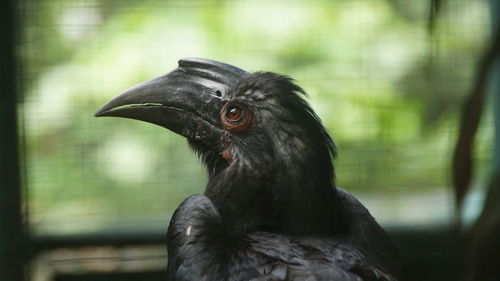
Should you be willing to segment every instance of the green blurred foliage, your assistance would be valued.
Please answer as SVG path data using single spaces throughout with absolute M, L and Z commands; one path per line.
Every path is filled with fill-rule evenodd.
M 383 223 L 411 223 L 415 220 L 447 216 L 445 206 L 434 210 L 436 204 L 449 205 L 449 198 L 416 209 L 408 207 L 412 198 L 446 193 L 448 186 L 450 152 L 454 143 L 456 123 L 462 98 L 471 87 L 476 61 L 488 34 L 485 2 L 479 1 L 456 1 L 446 9 L 433 38 L 426 33 L 427 1 L 381 0 L 245 1 L 172 1 L 46 0 L 23 2 L 20 9 L 24 19 L 19 53 L 24 62 L 22 84 L 26 93 L 21 104 L 26 160 L 26 202 L 33 231 L 40 234 L 56 234 L 99 231 L 105 229 L 165 229 L 169 215 L 184 198 L 191 194 L 202 192 L 206 180 L 205 171 L 182 138 L 153 125 L 129 120 L 92 118 L 93 112 L 113 96 L 137 83 L 174 69 L 178 58 L 191 56 L 210 58 L 230 63 L 251 71 L 264 70 L 279 72 L 293 77 L 310 94 L 310 101 L 332 134 L 340 150 L 336 165 L 339 185 L 365 198 Z M 489 129 L 482 129 L 477 150 L 479 181 L 485 175 L 490 157 Z

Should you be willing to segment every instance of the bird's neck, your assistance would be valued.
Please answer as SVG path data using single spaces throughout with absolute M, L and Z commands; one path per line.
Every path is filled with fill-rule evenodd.
M 276 228 L 273 216 L 273 200 L 271 195 L 267 186 L 268 179 L 263 178 L 252 175 L 244 171 L 229 167 L 210 177 L 210 178 L 204 194 L 211 200 L 216 207 L 221 217 L 223 224 L 232 232 L 238 233 L 259 230 L 275 230 Z
M 225 169 L 211 176 L 205 193 L 212 201 L 218 210 L 225 225 L 232 231 L 238 232 L 261 231 L 270 231 L 291 234 L 321 233 L 330 234 L 334 232 L 336 190 L 329 179 L 321 175 L 312 167 L 289 167 L 285 165 L 262 174 L 258 169 L 253 169 L 231 165 Z

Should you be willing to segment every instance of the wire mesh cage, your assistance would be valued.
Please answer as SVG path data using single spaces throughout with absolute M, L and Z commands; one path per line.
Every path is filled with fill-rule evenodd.
M 22 60 L 21 84 L 24 93 L 20 105 L 25 158 L 24 199 L 31 233 L 35 236 L 62 236 L 95 233 L 164 233 L 171 214 L 182 200 L 191 194 L 202 193 L 206 181 L 206 172 L 183 138 L 149 124 L 117 119 L 95 119 L 92 114 L 107 100 L 132 85 L 172 70 L 181 57 L 205 57 L 230 63 L 251 71 L 266 70 L 285 74 L 294 78 L 309 94 L 309 101 L 332 135 L 340 151 L 335 163 L 338 185 L 355 193 L 383 225 L 391 227 L 432 227 L 449 225 L 453 217 L 453 206 L 449 191 L 449 166 L 451 149 L 456 137 L 457 118 L 462 99 L 471 86 L 477 60 L 489 34 L 488 3 L 481 1 L 450 1 L 432 36 L 427 32 L 428 2 L 422 1 L 382 0 L 328 1 L 178 1 L 28 0 L 20 1 L 21 27 L 19 54 Z M 488 117 L 478 138 L 476 186 L 484 183 L 491 157 L 491 123 Z M 482 196 L 481 189 L 470 196 L 464 218 L 470 219 L 477 215 Z

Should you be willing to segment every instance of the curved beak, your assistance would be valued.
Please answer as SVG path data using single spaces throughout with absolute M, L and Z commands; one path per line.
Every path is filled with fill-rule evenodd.
M 211 60 L 195 58 L 185 58 L 178 61 L 179 67 L 171 72 L 164 75 L 139 84 L 125 91 L 114 98 L 102 107 L 95 113 L 95 117 L 108 116 L 129 118 L 148 122 L 162 126 L 194 141 L 209 140 L 214 138 L 219 139 L 222 133 L 219 114 L 221 109 L 227 98 L 228 91 L 235 86 L 241 78 L 252 74 L 234 66 Z

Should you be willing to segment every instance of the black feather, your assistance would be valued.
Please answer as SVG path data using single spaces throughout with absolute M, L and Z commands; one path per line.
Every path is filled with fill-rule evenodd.
M 202 195 L 195 195 L 185 200 L 177 210 L 172 219 L 168 231 L 169 265 L 168 272 L 170 280 L 184 281 L 193 280 L 226 280 L 230 281 L 253 280 L 314 280 L 318 281 L 337 280 L 393 281 L 397 279 L 389 273 L 383 270 L 383 266 L 375 259 L 355 248 L 351 241 L 340 236 L 288 235 L 266 232 L 252 232 L 242 235 L 234 235 L 224 231 L 219 214 L 208 198 Z

